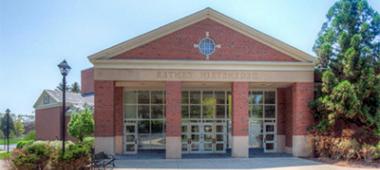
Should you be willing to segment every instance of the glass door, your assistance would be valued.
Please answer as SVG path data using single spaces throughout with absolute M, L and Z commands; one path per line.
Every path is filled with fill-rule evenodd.
M 227 142 L 227 128 L 226 123 L 215 123 L 215 136 L 213 140 L 214 146 L 214 152 L 217 153 L 224 153 L 226 152 Z
M 125 126 L 125 153 L 128 154 L 133 154 L 137 153 L 137 145 L 138 141 L 137 136 L 137 124 L 135 123 L 126 123 Z
M 190 152 L 194 153 L 198 153 L 201 152 L 201 123 L 190 123 Z
M 264 152 L 275 152 L 276 146 L 276 141 L 275 137 L 276 137 L 275 127 L 275 123 L 271 122 L 264 122 L 263 135 L 264 135 L 263 139 L 264 147 Z
M 203 127 L 201 133 L 201 138 L 200 142 L 202 147 L 201 146 L 202 153 L 211 153 L 213 152 L 214 136 L 213 124 L 211 123 L 203 123 Z

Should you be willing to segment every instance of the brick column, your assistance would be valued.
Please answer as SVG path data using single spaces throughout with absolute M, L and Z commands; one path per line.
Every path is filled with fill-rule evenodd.
M 284 152 L 285 150 L 285 139 L 286 117 L 286 98 L 286 88 L 278 88 L 277 91 L 277 147 L 276 151 L 279 152 Z
M 307 136 L 307 129 L 313 122 L 313 117 L 311 111 L 309 107 L 309 102 L 313 100 L 314 96 L 314 83 L 296 83 L 292 85 L 292 108 L 293 112 L 292 119 L 292 127 L 293 125 L 292 132 L 293 137 L 292 140 L 292 151 L 294 156 L 301 157 L 307 157 L 312 155 L 312 149 L 311 138 Z
M 166 158 L 169 159 L 180 159 L 182 155 L 181 142 L 181 82 L 173 81 L 169 81 L 171 82 L 166 82 L 165 88 L 166 94 Z
M 95 110 L 94 114 L 95 126 L 95 152 L 104 152 L 110 154 L 114 154 L 114 96 L 114 81 L 95 81 Z
M 114 128 L 115 134 L 114 138 L 115 144 L 115 153 L 118 154 L 122 154 L 123 152 L 123 87 L 115 87 L 114 92 Z
M 248 157 L 249 155 L 248 131 L 249 126 L 248 125 L 249 120 L 248 111 L 248 83 L 246 82 L 233 82 L 232 85 L 232 157 Z

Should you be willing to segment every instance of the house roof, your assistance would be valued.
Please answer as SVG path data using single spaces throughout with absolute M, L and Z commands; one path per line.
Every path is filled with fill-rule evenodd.
M 298 49 L 279 40 L 257 30 L 249 26 L 227 16 L 210 8 L 206 8 L 202 10 L 168 24 L 146 33 L 121 43 L 111 47 L 89 56 L 89 60 L 94 63 L 96 59 L 97 60 L 106 60 L 125 52 L 155 40 L 169 34 L 205 19 L 210 19 L 219 23 L 258 41 L 270 47 L 286 54 L 300 61 L 305 62 L 314 63 L 316 60 L 316 58 Z
M 45 89 L 41 94 L 37 100 L 34 105 L 35 108 L 45 108 L 56 107 L 62 104 L 62 91 L 58 90 L 53 90 Z M 71 105 L 77 107 L 84 107 L 84 105 L 94 106 L 94 96 L 92 95 L 83 96 L 79 93 L 66 92 L 66 101 L 67 105 Z M 42 105 L 40 101 L 43 100 L 43 96 L 44 96 L 46 95 L 50 96 L 53 101 L 45 106 Z

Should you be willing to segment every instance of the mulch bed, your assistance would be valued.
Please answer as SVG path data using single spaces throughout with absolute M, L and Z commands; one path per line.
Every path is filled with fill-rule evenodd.
M 368 162 L 361 160 L 335 160 L 328 158 L 308 158 L 311 160 L 320 162 L 334 165 L 339 166 L 347 167 L 362 168 L 380 168 L 380 161 L 372 162 Z

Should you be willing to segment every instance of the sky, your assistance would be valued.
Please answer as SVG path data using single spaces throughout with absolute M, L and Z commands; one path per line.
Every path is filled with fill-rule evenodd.
M 229 0 L 159 0 L 140 0 L 136 1 L 120 0 L 67 0 L 63 1 L 41 0 L 0 0 L 0 112 L 4 112 L 8 108 L 15 114 L 32 114 L 34 110 L 32 106 L 44 89 L 55 89 L 61 80 L 61 76 L 57 66 L 65 58 L 72 68 L 68 76 L 68 83 L 80 82 L 80 71 L 92 66 L 87 57 L 92 54 L 176 20 L 208 7 L 212 8 L 222 13 L 287 43 L 314 56 L 312 47 L 328 10 L 333 4 L 335 0 Z M 380 0 L 368 0 L 372 7 L 380 12 Z

